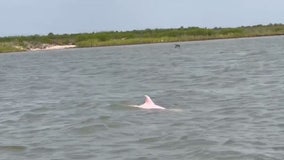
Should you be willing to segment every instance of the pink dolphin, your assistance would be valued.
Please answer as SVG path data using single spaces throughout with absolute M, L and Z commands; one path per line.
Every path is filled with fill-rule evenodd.
M 166 109 L 166 108 L 156 105 L 151 99 L 148 95 L 145 95 L 145 103 L 141 105 L 133 105 L 133 107 L 135 107 L 145 109 Z

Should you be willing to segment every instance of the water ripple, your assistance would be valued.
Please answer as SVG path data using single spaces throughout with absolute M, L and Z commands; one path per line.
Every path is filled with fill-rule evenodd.
M 165 159 L 184 159 L 237 160 L 241 159 L 252 160 L 284 160 L 284 112 L 283 107 L 284 99 L 283 44 L 284 40 L 283 36 L 275 37 L 223 40 L 196 42 L 183 42 L 178 50 L 173 48 L 173 44 L 160 44 L 91 48 L 44 52 L 0 54 L 0 159 L 69 159 L 124 159 L 128 160 Z M 165 111 L 143 110 L 127 106 L 144 103 L 144 94 L 149 94 L 156 103 L 169 109 Z

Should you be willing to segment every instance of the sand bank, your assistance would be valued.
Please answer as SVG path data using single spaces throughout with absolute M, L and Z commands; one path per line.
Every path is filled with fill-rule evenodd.
M 31 48 L 28 50 L 32 51 L 47 50 L 52 50 L 63 49 L 74 48 L 77 46 L 75 45 L 49 45 L 39 48 Z

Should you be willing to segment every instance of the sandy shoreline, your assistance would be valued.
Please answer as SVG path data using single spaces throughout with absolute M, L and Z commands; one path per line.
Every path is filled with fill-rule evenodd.
M 126 44 L 122 44 L 104 45 L 91 46 L 83 47 L 79 47 L 75 45 L 64 45 L 46 44 L 42 44 L 35 46 L 31 46 L 31 45 L 25 48 L 21 46 L 12 46 L 16 49 L 19 49 L 17 50 L 8 51 L 4 52 L 1 52 L 1 42 L 0 45 L 0 53 L 18 52 L 33 51 L 43 51 L 54 50 L 58 50 L 74 48 L 84 48 L 101 47 L 105 47 L 124 46 L 140 45 L 151 44 L 159 44 L 172 43 L 173 45 L 178 44 L 180 44 L 188 42 L 210 41 L 215 40 L 220 40 L 239 39 L 256 38 L 265 37 L 284 36 L 284 35 L 264 35 L 260 36 L 256 36 L 240 37 L 225 38 L 207 39 L 200 39 L 184 41 L 173 41 L 165 42 L 141 43 L 136 43 L 130 44 L 132 43 Z
M 209 39 L 197 40 L 181 41 L 163 42 L 147 43 L 143 43 L 135 44 L 137 43 L 131 44 L 113 45 L 109 45 L 103 46 L 105 45 L 99 46 L 91 46 L 94 47 L 106 47 L 123 46 L 130 46 L 137 45 L 154 44 L 161 44 L 170 43 L 177 44 L 189 42 L 199 42 L 204 41 L 221 40 L 238 39 L 258 38 L 265 37 L 284 36 L 282 35 L 269 35 L 267 36 L 259 36 L 243 37 L 223 38 Z M 53 50 L 68 49 L 72 48 L 76 48 L 78 46 L 74 45 L 55 45 L 47 44 L 49 45 L 44 44 L 41 48 L 31 48 L 27 51 L 38 51 Z M 89 47 L 79 47 L 82 48 L 91 48 Z
M 33 51 L 48 50 L 54 50 L 63 49 L 74 48 L 77 46 L 75 45 L 50 45 L 46 46 L 42 48 L 31 48 L 28 50 Z

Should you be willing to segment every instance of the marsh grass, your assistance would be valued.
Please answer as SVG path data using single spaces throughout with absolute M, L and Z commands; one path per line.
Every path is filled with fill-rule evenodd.
M 15 45 L 12 43 L 0 43 L 0 53 L 14 52 L 25 51 L 25 49 L 21 46 Z

